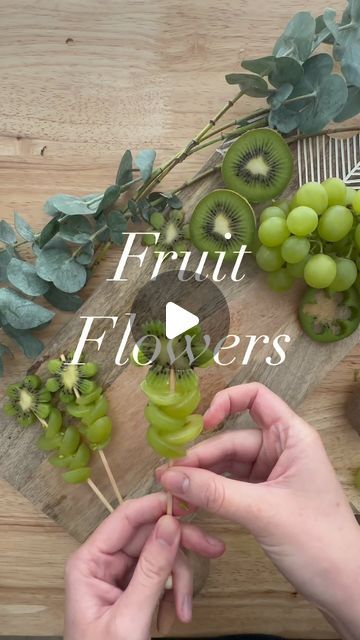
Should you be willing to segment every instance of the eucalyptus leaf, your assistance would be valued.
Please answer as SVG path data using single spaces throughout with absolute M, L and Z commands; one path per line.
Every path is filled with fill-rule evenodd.
M 34 234 L 29 224 L 22 217 L 19 213 L 15 211 L 14 214 L 14 225 L 17 232 L 24 240 L 31 242 L 34 240 Z
M 267 84 L 265 80 L 259 76 L 255 75 L 246 74 L 240 73 L 233 73 L 225 76 L 227 82 L 232 85 L 239 85 L 240 89 L 247 95 L 254 97 L 264 97 L 268 96 L 270 92 Z
M 107 221 L 105 215 L 103 213 L 98 216 L 96 216 L 96 230 L 98 231 L 103 228 L 103 230 L 97 237 L 97 241 L 101 243 L 109 241 L 110 237 L 109 229 L 107 227 Z
M 275 63 L 274 67 L 269 74 L 269 81 L 274 87 L 280 88 L 284 84 L 289 84 L 295 85 L 300 82 L 303 76 L 303 69 L 301 64 L 294 59 L 289 57 L 283 57 L 281 58 L 275 58 Z
M 169 194 L 169 195 L 167 198 L 168 205 L 173 209 L 178 209 L 176 210 L 182 209 L 183 204 L 181 200 L 177 195 L 173 194 Z
M 315 33 L 316 35 L 313 47 L 314 51 L 322 42 L 326 44 L 334 44 L 335 40 L 325 23 L 323 15 L 321 15 L 316 18 L 315 23 Z
M 109 213 L 108 218 L 108 226 L 110 231 L 110 235 L 111 241 L 118 245 L 122 245 L 124 241 L 123 234 L 127 227 L 127 222 L 122 213 L 122 212 L 114 210 Z
M 47 323 L 54 317 L 54 313 L 11 290 L 6 288 L 0 288 L 0 312 L 6 323 L 17 329 L 29 329 L 37 327 Z
M 65 240 L 77 244 L 87 244 L 89 241 L 89 237 L 92 233 L 93 229 L 88 219 L 82 216 L 73 216 L 65 218 L 60 224 L 59 236 Z
M 53 205 L 52 200 L 51 198 L 44 203 L 43 207 L 43 211 L 48 215 L 52 216 L 56 216 L 60 213 L 57 208 Z
M 54 217 L 48 222 L 42 230 L 40 234 L 39 238 L 37 242 L 39 247 L 41 249 L 50 242 L 50 241 L 57 233 L 59 229 L 59 224 L 58 219 Z
M 15 329 L 6 323 L 3 327 L 4 332 L 16 342 L 23 352 L 26 357 L 31 359 L 36 357 L 42 352 L 44 345 L 39 339 L 35 337 L 29 332 L 22 330 Z
M 274 69 L 276 64 L 276 60 L 275 56 L 267 56 L 257 59 L 245 60 L 241 62 L 242 67 L 251 72 L 257 74 L 261 76 L 268 76 L 270 72 Z
M 360 113 L 360 88 L 356 87 L 348 87 L 348 97 L 346 102 L 342 110 L 337 115 L 334 119 L 335 122 L 342 122 L 352 118 Z
M 55 307 L 62 311 L 69 312 L 76 312 L 80 308 L 83 303 L 83 301 L 78 295 L 66 293 L 60 290 L 51 283 L 49 289 L 44 297 Z
M 318 86 L 316 100 L 304 108 L 301 114 L 300 127 L 301 133 L 312 134 L 322 130 L 328 123 L 332 121 L 343 108 L 347 100 L 347 87 L 343 77 L 333 74 L 324 79 Z
M 34 265 L 26 262 L 15 257 L 13 257 L 10 261 L 7 267 L 7 277 L 10 283 L 24 293 L 31 296 L 36 296 L 43 295 L 48 290 L 49 284 L 37 275 Z
M 121 190 L 120 186 L 116 184 L 117 185 L 112 185 L 108 187 L 105 191 L 102 199 L 96 211 L 96 218 L 102 213 L 113 206 L 116 202 L 119 197 Z
M 274 47 L 273 54 L 277 57 L 290 57 L 303 63 L 311 54 L 313 42 L 315 35 L 315 20 L 309 12 L 299 12 L 289 22 L 284 32 L 277 41 Z
M 336 12 L 331 9 L 326 9 L 324 13 L 324 22 L 332 34 L 335 40 L 334 51 L 334 55 L 336 59 L 341 61 L 341 69 L 348 83 L 360 88 L 360 21 L 359 0 L 349 1 L 349 12 L 344 14 L 342 22 L 339 26 L 336 22 Z M 344 21 L 348 18 L 349 22 Z
M 145 199 L 139 201 L 138 204 L 138 208 L 142 218 L 144 220 L 149 223 L 150 216 L 153 211 L 155 211 L 155 209 L 151 207 L 149 200 L 145 198 Z
M 84 245 L 76 256 L 76 261 L 83 265 L 86 265 L 90 264 L 94 255 L 94 248 L 92 243 L 91 242 Z
M 0 344 L 0 376 L 2 376 L 4 372 L 3 356 L 6 355 L 11 356 L 9 357 L 13 358 L 13 355 L 10 349 L 5 345 L 1 343 Z
M 54 196 L 47 201 L 47 204 L 51 204 L 53 208 L 62 213 L 68 215 L 91 215 L 93 212 L 89 208 L 84 200 L 80 198 L 66 194 L 59 194 Z
M 4 249 L 0 251 L 0 281 L 2 281 L 7 280 L 7 267 L 13 256 L 14 252 L 7 249 Z
M 120 162 L 115 181 L 116 185 L 122 186 L 127 183 L 132 181 L 132 155 L 130 150 L 126 150 Z
M 273 95 L 268 98 L 268 101 L 271 106 L 272 110 L 278 109 L 289 97 L 292 93 L 294 88 L 292 84 L 286 83 L 281 86 Z
M 276 129 L 281 132 L 286 134 L 291 132 L 298 128 L 300 121 L 301 116 L 299 111 L 294 110 L 285 106 L 281 106 L 277 109 L 271 110 L 269 116 L 269 123 L 270 127 Z
M 12 227 L 9 223 L 4 220 L 0 220 L 0 241 L 6 244 L 7 245 L 14 245 L 16 242 L 16 235 Z
M 154 149 L 143 149 L 136 155 L 135 162 L 136 165 L 140 171 L 141 177 L 144 182 L 148 180 L 152 174 L 155 160 L 156 156 L 156 153 Z
M 128 204 L 128 208 L 131 214 L 131 220 L 133 223 L 137 223 L 141 221 L 141 212 L 138 205 L 137 204 L 134 200 L 129 200 Z
M 49 248 L 42 251 L 38 257 L 36 263 L 36 270 L 39 276 L 45 280 L 53 283 L 59 290 L 69 293 L 74 293 L 80 290 L 85 285 L 87 277 L 86 269 L 80 264 L 73 259 L 69 251 L 66 249 Z

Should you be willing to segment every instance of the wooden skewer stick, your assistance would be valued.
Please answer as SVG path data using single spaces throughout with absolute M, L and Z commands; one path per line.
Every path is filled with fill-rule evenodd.
M 107 510 L 111 513 L 115 510 L 107 500 L 95 483 L 90 479 L 89 480 L 88 478 L 87 483 L 92 490 L 100 500 Z
M 118 500 L 119 504 L 122 504 L 124 500 L 119 490 L 107 459 L 103 450 L 98 450 L 99 455 L 104 467 L 111 485 Z M 80 396 L 78 389 L 75 386 L 73 390 L 76 398 L 78 399 Z M 65 356 L 63 354 L 59 357 L 64 361 L 65 360 Z
M 175 371 L 173 367 L 170 368 L 169 379 L 169 389 L 170 393 L 174 393 L 176 389 L 176 378 Z M 169 491 L 167 494 L 167 515 L 172 515 L 173 513 L 173 497 L 172 495 Z M 168 468 L 171 468 L 173 461 L 169 460 L 168 464 Z

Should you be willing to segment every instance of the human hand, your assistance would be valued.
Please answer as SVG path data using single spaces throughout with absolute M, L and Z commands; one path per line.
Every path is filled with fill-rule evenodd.
M 360 586 L 360 531 L 317 432 L 298 416 L 278 397 L 258 382 L 227 389 L 217 394 L 205 416 L 206 429 L 212 429 L 232 413 L 248 411 L 259 428 L 227 432 L 212 438 L 192 448 L 185 459 L 178 461 L 171 470 L 158 469 L 158 477 L 165 488 L 180 499 L 241 524 L 253 534 L 276 566 L 301 593 L 324 611 L 344 634 L 360 628 L 358 601 Z M 359 636 L 347 635 L 351 639 Z
M 160 605 L 159 616 L 160 621 L 174 600 L 177 615 L 181 622 L 189 622 L 191 618 L 192 602 L 192 573 L 180 546 L 210 558 L 219 557 L 225 549 L 221 540 L 208 536 L 194 525 L 180 522 L 172 516 L 166 516 L 166 496 L 162 494 L 154 494 L 135 500 L 129 500 L 110 515 L 70 559 L 67 565 L 65 582 L 66 588 L 65 627 L 64 640 L 145 640 L 149 640 L 151 623 L 154 612 L 162 596 L 167 579 L 172 573 L 173 581 L 173 591 L 167 592 Z

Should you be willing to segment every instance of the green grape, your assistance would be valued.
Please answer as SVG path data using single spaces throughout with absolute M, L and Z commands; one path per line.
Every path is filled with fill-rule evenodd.
M 318 289 L 326 288 L 331 285 L 336 276 L 336 262 L 329 256 L 322 254 L 317 254 L 309 258 L 304 270 L 304 278 L 306 283 L 311 287 Z
M 354 235 L 356 245 L 359 250 L 360 248 L 360 224 L 358 224 L 355 231 L 355 237 Z
M 93 422 L 94 422 L 99 418 L 104 416 L 107 414 L 108 406 L 108 401 L 103 394 L 97 401 L 94 405 L 85 405 L 88 410 L 87 414 L 83 415 L 82 420 L 83 423 L 88 426 Z
M 91 410 L 92 405 L 79 405 L 75 403 L 69 403 L 66 408 L 68 413 L 72 416 L 81 419 L 88 415 Z
M 260 242 L 264 245 L 268 247 L 275 247 L 281 245 L 284 241 L 290 234 L 285 220 L 279 217 L 272 217 L 262 222 L 258 230 L 258 235 Z
M 52 407 L 47 421 L 46 438 L 53 438 L 57 434 L 58 434 L 62 426 L 62 415 L 60 411 L 56 408 Z
M 289 212 L 290 208 L 290 203 L 286 200 L 283 200 L 279 201 L 275 201 L 272 206 L 282 209 L 285 214 L 286 217 Z
M 193 390 L 190 394 L 184 394 L 181 400 L 177 404 L 163 407 L 163 412 L 172 417 L 177 418 L 182 418 L 187 416 L 193 412 L 197 407 L 200 401 L 200 392 L 198 388 Z
M 146 378 L 144 379 L 140 385 L 141 390 L 143 391 L 150 401 L 157 405 L 162 406 L 173 405 L 181 400 L 181 394 L 174 392 L 170 392 L 165 390 L 159 390 L 153 387 Z M 197 388 L 197 385 L 194 386 Z
M 281 253 L 281 247 L 276 247 L 270 248 L 263 245 L 262 244 L 256 254 L 256 261 L 258 265 L 262 270 L 267 272 L 276 271 L 281 268 L 284 263 Z
M 59 450 L 59 454 L 66 456 L 73 455 L 78 448 L 80 443 L 80 435 L 79 430 L 72 426 L 68 426 L 65 430 Z
M 89 441 L 94 444 L 101 444 L 106 441 L 110 437 L 112 430 L 112 422 L 108 416 L 103 416 L 95 421 L 88 427 L 86 432 L 86 436 Z
M 62 437 L 59 433 L 52 438 L 49 438 L 44 435 L 43 435 L 38 439 L 37 444 L 38 448 L 43 451 L 46 452 L 58 449 L 60 445 L 61 447 Z
M 287 225 L 290 232 L 295 235 L 303 237 L 309 235 L 317 228 L 319 219 L 317 214 L 315 210 L 306 206 L 299 206 L 291 210 L 287 218 Z
M 336 205 L 327 209 L 320 219 L 318 230 L 318 232 L 321 238 L 329 242 L 337 242 L 344 238 L 350 231 L 353 225 L 353 216 L 350 210 L 344 206 Z
M 166 413 L 160 408 L 154 404 L 151 403 L 146 406 L 144 414 L 149 423 L 156 425 L 159 430 L 175 430 L 180 429 L 184 422 L 182 418 L 178 418 L 172 417 Z
M 193 414 L 188 417 L 185 424 L 182 428 L 174 432 L 166 434 L 166 441 L 168 445 L 182 446 L 187 444 L 187 443 L 195 440 L 201 433 L 203 429 L 203 418 L 201 415 Z
M 91 474 L 91 469 L 88 467 L 84 467 L 82 468 L 68 471 L 63 474 L 63 478 L 67 483 L 72 484 L 80 484 L 86 482 L 90 478 Z
M 330 287 L 332 291 L 340 292 L 348 290 L 356 281 L 358 275 L 358 271 L 356 265 L 352 260 L 344 258 L 336 258 L 336 274 L 335 278 L 332 282 Z
M 68 465 L 70 461 L 71 457 L 60 456 L 56 454 L 54 454 L 54 455 L 48 458 L 48 461 L 53 467 L 58 468 L 66 468 Z
M 320 215 L 327 209 L 328 205 L 328 194 L 324 186 L 318 183 L 314 182 L 310 182 L 305 184 L 297 191 L 296 198 L 298 206 L 305 206 L 309 207 L 313 209 Z
M 76 399 L 76 403 L 80 405 L 89 405 L 93 403 L 99 398 L 102 393 L 102 391 L 101 387 L 96 387 L 92 392 L 85 395 L 82 395 L 77 398 Z
M 262 212 L 260 216 L 260 223 L 262 223 L 269 218 L 278 217 L 285 219 L 286 215 L 282 208 L 281 208 L 277 206 L 270 206 L 265 208 Z
M 85 443 L 81 443 L 76 452 L 71 457 L 67 459 L 68 464 L 67 465 L 71 470 L 76 469 L 83 467 L 87 467 L 91 457 L 91 453 L 90 450 Z
M 289 274 L 294 278 L 299 279 L 303 279 L 304 277 L 304 270 L 309 258 L 310 257 L 306 257 L 305 259 L 300 262 L 292 264 L 287 264 L 286 268 Z
M 346 187 L 346 203 L 345 203 L 348 207 L 352 206 L 356 193 L 355 189 L 354 189 L 350 187 Z
M 293 284 L 294 279 L 290 274 L 286 268 L 283 268 L 278 271 L 273 272 L 268 274 L 268 284 L 271 289 L 278 292 L 281 292 L 289 290 Z
M 352 202 L 352 207 L 355 213 L 359 215 L 360 215 L 360 191 L 356 191 L 355 195 Z
M 293 264 L 304 260 L 309 253 L 310 249 L 310 243 L 308 239 L 301 237 L 291 236 L 284 242 L 281 248 L 281 254 L 285 262 Z
M 147 431 L 147 439 L 148 443 L 153 450 L 161 457 L 172 459 L 185 457 L 186 453 L 186 447 L 174 446 L 168 445 L 165 440 L 160 437 L 151 424 Z
M 325 181 L 322 184 L 326 191 L 328 196 L 328 203 L 329 207 L 335 205 L 346 205 L 346 187 L 343 181 L 338 178 L 330 178 Z

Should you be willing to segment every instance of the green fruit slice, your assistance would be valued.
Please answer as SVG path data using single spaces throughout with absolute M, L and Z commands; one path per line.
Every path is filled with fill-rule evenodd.
M 197 407 L 200 401 L 201 395 L 198 387 L 189 394 L 182 396 L 182 399 L 176 404 L 164 407 L 163 411 L 169 416 L 177 418 L 183 418 L 193 413 Z
M 89 426 L 99 418 L 106 416 L 109 404 L 107 400 L 104 395 L 101 395 L 97 402 L 89 407 L 88 404 L 84 406 L 88 408 L 88 412 L 82 417 L 82 421 L 85 425 Z
M 86 432 L 86 436 L 89 441 L 94 444 L 101 444 L 105 442 L 110 436 L 112 431 L 112 423 L 108 415 L 100 418 L 93 423 L 89 426 Z
M 91 469 L 88 467 L 84 467 L 79 469 L 69 471 L 64 473 L 63 476 L 64 481 L 70 484 L 80 484 L 86 482 L 90 478 L 91 474 Z
M 201 433 L 203 429 L 203 417 L 198 414 L 192 414 L 187 420 L 186 425 L 177 432 L 168 434 L 166 436 L 166 440 L 167 444 L 173 446 L 183 445 L 187 445 L 198 437 Z
M 157 433 L 154 427 L 150 426 L 147 431 L 147 439 L 148 443 L 153 450 L 161 457 L 172 459 L 184 457 L 186 454 L 186 449 L 183 447 L 168 445 L 166 443 Z
M 175 392 L 173 393 L 165 391 L 158 391 L 150 384 L 146 378 L 144 379 L 140 385 L 140 387 L 145 394 L 149 399 L 153 403 L 160 406 L 166 406 L 175 404 L 181 400 L 181 394 Z
M 60 455 L 68 456 L 74 454 L 79 446 L 80 442 L 80 434 L 78 430 L 73 426 L 69 426 L 65 431 L 61 444 L 59 451 Z
M 184 424 L 184 419 L 172 417 L 168 415 L 155 405 L 151 403 L 145 408 L 144 414 L 149 423 L 156 427 L 157 431 L 158 430 L 170 431 L 180 429 Z

